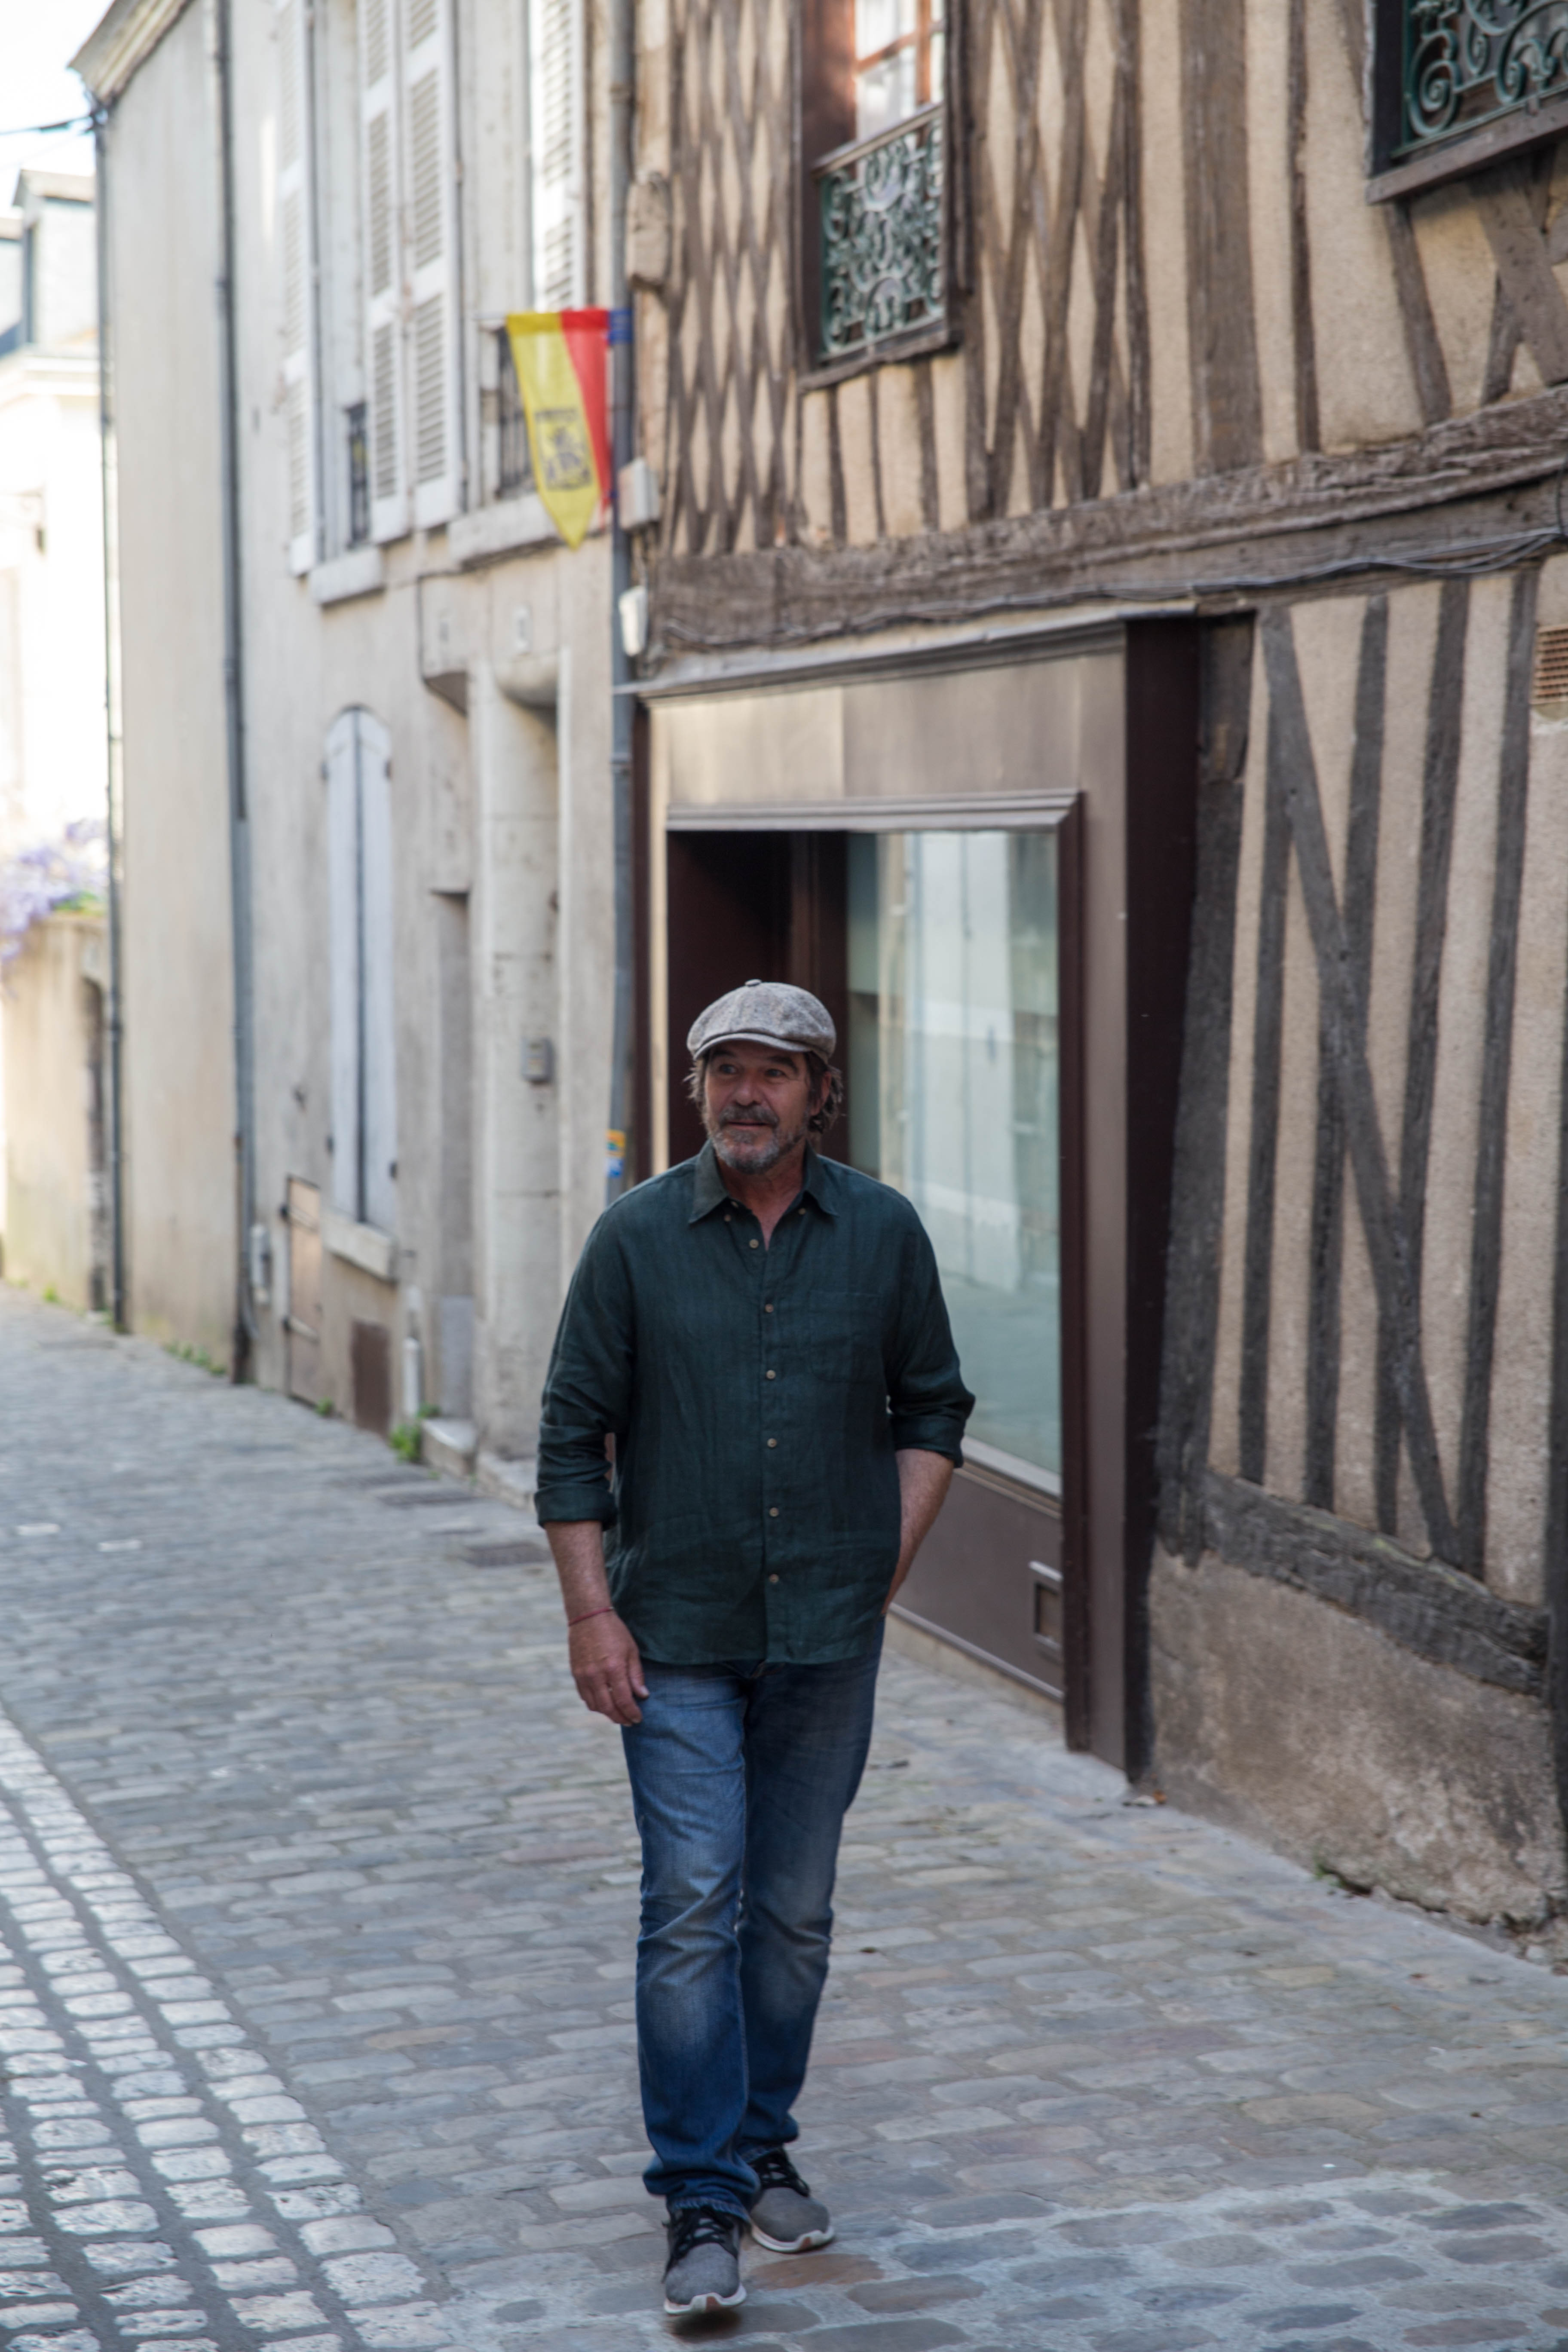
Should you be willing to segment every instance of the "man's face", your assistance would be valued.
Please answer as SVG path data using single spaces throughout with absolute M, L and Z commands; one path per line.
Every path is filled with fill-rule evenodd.
M 815 1102 L 806 1056 L 780 1050 L 736 1043 L 711 1052 L 705 1068 L 703 1110 L 705 1129 L 721 1162 L 742 1174 L 766 1174 L 802 1142 Z

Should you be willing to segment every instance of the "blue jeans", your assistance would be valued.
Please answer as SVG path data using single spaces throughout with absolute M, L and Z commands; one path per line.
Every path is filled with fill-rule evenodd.
M 646 1661 L 642 1722 L 622 1731 L 644 1861 L 637 1975 L 637 2018 L 643 2112 L 655 2158 L 644 2176 L 650 2192 L 677 2207 L 709 2203 L 743 2215 L 758 2184 L 747 2158 L 798 2136 L 791 2108 L 805 2078 L 815 2018 L 828 1965 L 832 1895 L 843 1818 L 859 1785 L 870 1737 L 881 1638 L 857 1660 L 825 1665 L 672 1665 Z

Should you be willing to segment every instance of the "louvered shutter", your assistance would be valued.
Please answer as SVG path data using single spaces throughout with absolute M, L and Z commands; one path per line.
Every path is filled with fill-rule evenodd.
M 585 299 L 585 241 L 584 232 L 584 45 L 582 0 L 529 0 L 531 129 L 533 160 L 532 200 L 534 302 L 542 310 L 579 307 Z
M 410 363 L 415 521 L 425 528 L 446 521 L 459 507 L 459 450 L 455 260 L 457 231 L 448 0 L 407 0 L 405 25 L 405 114 L 407 181 L 407 268 L 411 292 Z
M 397 1227 L 396 1164 L 397 1160 L 393 840 L 389 733 L 381 721 L 363 709 L 358 713 L 360 924 L 363 1075 L 361 1094 L 363 1125 L 363 1218 L 384 1233 L 395 1234 Z
M 394 0 L 363 0 L 358 12 L 360 43 L 362 205 L 371 537 L 376 541 L 395 539 L 409 528 L 403 430 L 402 267 L 399 207 L 401 184 L 396 66 L 398 52 Z
M 332 1204 L 340 1213 L 357 1220 L 363 1216 L 361 1136 L 362 1009 L 360 923 L 360 839 L 358 713 L 351 709 L 341 714 L 329 732 L 326 749 L 332 1166 Z
M 287 469 L 287 534 L 290 569 L 297 574 L 310 570 L 317 556 L 316 415 L 313 358 L 313 248 L 306 0 L 278 0 L 277 25 L 279 73 L 279 231 L 283 276 L 283 377 Z

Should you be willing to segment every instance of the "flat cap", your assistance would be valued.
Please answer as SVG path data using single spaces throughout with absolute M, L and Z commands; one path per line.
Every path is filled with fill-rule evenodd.
M 742 1042 L 773 1046 L 796 1053 L 813 1052 L 830 1061 L 837 1043 L 836 1026 L 823 1003 L 811 992 L 791 984 L 752 979 L 714 1002 L 700 1014 L 688 1034 L 688 1049 L 694 1060 L 721 1043 Z

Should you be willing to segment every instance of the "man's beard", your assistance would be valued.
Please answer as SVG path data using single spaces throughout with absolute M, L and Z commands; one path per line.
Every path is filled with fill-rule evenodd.
M 805 1121 L 792 1130 L 781 1130 L 776 1118 L 762 1106 L 752 1107 L 744 1116 L 733 1111 L 717 1118 L 704 1106 L 703 1116 L 705 1129 L 721 1162 L 740 1173 L 760 1174 L 771 1171 L 800 1142 L 807 1131 Z M 727 1130 L 743 1123 L 750 1131 L 738 1146 Z M 758 1126 L 770 1128 L 766 1139 L 752 1140 Z

